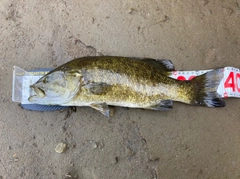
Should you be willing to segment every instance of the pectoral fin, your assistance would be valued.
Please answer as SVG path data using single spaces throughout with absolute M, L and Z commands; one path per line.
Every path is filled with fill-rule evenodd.
M 110 110 L 107 104 L 105 103 L 94 103 L 90 105 L 91 107 L 97 110 L 107 117 L 110 117 Z
M 145 109 L 158 110 L 163 111 L 170 110 L 172 107 L 172 100 L 164 100 L 162 101 L 158 104 L 151 106 L 145 108 Z
M 111 86 L 105 83 L 97 82 L 92 82 L 94 83 L 90 83 L 84 86 L 87 90 L 88 89 L 89 92 L 96 95 L 100 95 L 106 93 L 108 88 L 109 87 Z

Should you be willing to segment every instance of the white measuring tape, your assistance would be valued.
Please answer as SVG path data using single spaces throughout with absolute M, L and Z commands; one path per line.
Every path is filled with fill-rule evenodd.
M 218 87 L 217 92 L 220 96 L 224 98 L 231 97 L 235 97 L 240 98 L 240 70 L 236 68 L 232 67 L 224 67 L 222 69 L 224 73 L 223 79 L 221 81 Z M 180 80 L 190 80 L 196 76 L 198 76 L 212 70 L 202 70 L 198 71 L 173 71 L 169 76 L 172 78 Z
M 30 90 L 29 86 L 33 84 L 44 75 L 48 72 L 46 71 L 40 71 L 28 72 L 20 68 L 15 66 L 13 72 L 13 81 L 12 100 L 15 102 L 19 102 L 22 104 L 32 104 L 28 102 L 28 98 L 30 95 Z M 224 98 L 231 97 L 235 97 L 240 98 L 240 70 L 236 68 L 232 67 L 226 67 L 221 69 L 224 71 L 224 75 L 218 87 L 217 92 L 220 96 Z M 200 70 L 198 71 L 174 71 L 168 76 L 170 77 L 179 80 L 190 80 L 195 77 L 203 74 L 212 70 Z

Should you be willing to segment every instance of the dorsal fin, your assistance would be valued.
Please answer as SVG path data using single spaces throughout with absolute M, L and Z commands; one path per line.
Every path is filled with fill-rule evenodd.
M 174 71 L 175 69 L 175 68 L 171 60 L 167 59 L 159 59 L 155 60 L 158 61 L 158 62 L 163 64 L 169 71 Z
M 173 64 L 171 60 L 165 59 L 156 59 L 146 58 L 141 60 L 143 60 L 143 61 L 156 67 L 164 71 L 174 71 L 175 69 Z

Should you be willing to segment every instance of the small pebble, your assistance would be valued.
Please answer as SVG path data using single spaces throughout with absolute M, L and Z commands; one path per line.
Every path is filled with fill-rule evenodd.
M 62 153 L 66 151 L 67 145 L 66 144 L 61 142 L 62 143 L 60 143 L 56 146 L 55 151 L 58 153 Z
M 118 157 L 114 157 L 111 162 L 113 164 L 114 164 L 118 163 L 118 159 L 119 161 Z
M 135 154 L 131 149 L 127 147 L 126 150 L 127 157 L 128 156 L 134 156 Z
M 99 148 L 97 147 L 99 146 L 95 143 L 92 144 L 93 149 Z

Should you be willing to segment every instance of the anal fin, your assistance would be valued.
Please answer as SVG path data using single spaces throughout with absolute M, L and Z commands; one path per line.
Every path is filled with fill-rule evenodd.
M 146 107 L 144 108 L 146 109 L 156 110 L 163 111 L 170 110 L 172 107 L 172 100 L 163 100 L 158 104 L 152 106 Z

